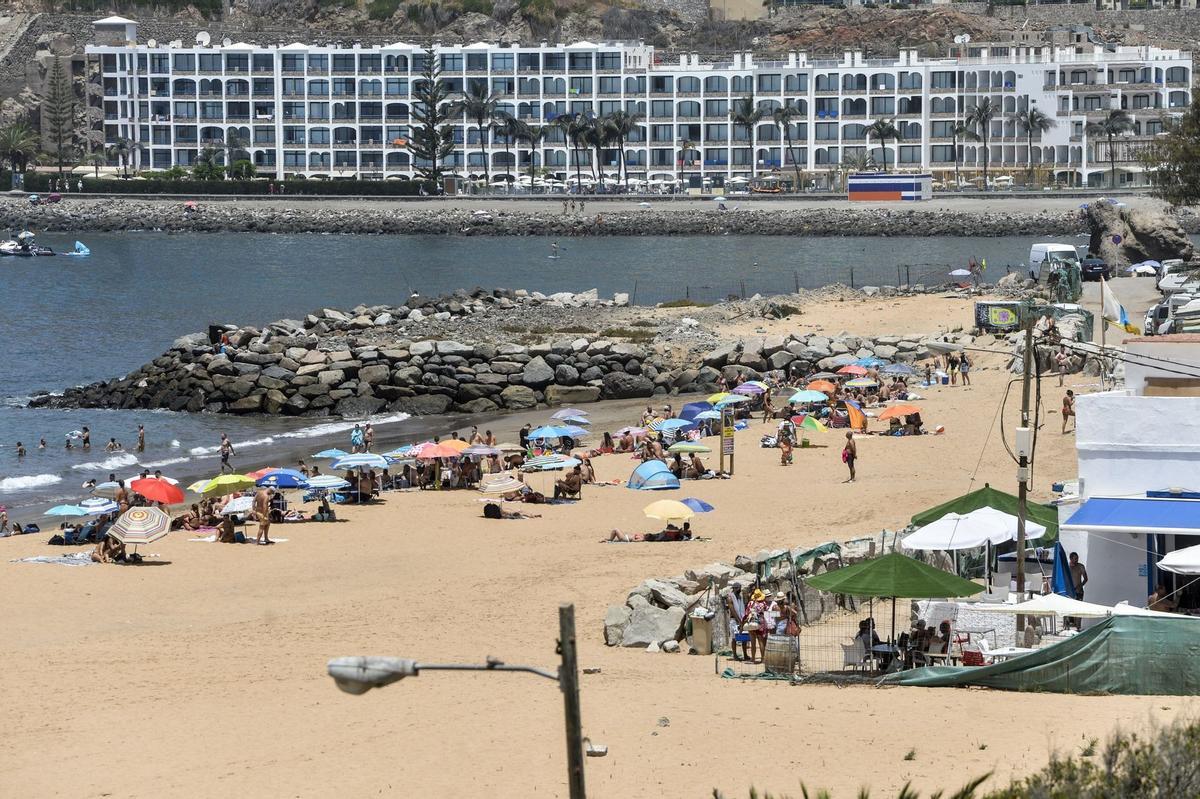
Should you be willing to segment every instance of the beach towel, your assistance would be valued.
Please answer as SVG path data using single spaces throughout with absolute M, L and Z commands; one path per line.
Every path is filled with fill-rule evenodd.
M 217 534 L 213 534 L 205 537 L 195 538 L 189 538 L 188 542 L 205 542 L 210 543 L 217 542 Z M 278 543 L 286 542 L 290 539 L 284 538 L 272 538 L 271 542 Z M 236 542 L 239 543 L 244 543 L 253 544 L 254 540 L 247 537 L 244 542 Z
M 89 550 L 65 555 L 47 556 L 37 556 L 15 559 L 9 562 L 20 563 L 44 563 L 74 566 L 84 566 L 93 564 Z

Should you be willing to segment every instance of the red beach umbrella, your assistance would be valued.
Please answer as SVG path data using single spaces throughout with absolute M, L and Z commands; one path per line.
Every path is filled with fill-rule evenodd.
M 169 505 L 180 504 L 184 503 L 184 493 L 179 487 L 159 478 L 144 478 L 130 482 L 130 488 L 136 493 L 151 501 Z

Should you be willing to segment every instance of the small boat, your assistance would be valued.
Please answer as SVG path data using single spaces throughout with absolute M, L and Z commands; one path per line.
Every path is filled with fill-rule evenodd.
M 52 248 L 36 244 L 33 234 L 27 230 L 17 235 L 15 239 L 0 243 L 0 256 L 32 257 L 37 256 L 52 256 L 56 254 Z
M 81 241 L 75 241 L 75 248 L 73 251 L 61 253 L 60 255 L 80 257 L 90 256 L 91 253 L 89 248 L 85 246 Z

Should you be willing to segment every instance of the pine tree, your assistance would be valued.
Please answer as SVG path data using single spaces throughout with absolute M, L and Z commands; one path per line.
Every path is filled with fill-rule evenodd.
M 1140 150 L 1137 156 L 1145 168 L 1155 196 L 1173 205 L 1192 205 L 1200 203 L 1200 96 L 1198 94 L 1181 118 L 1167 122 L 1165 135 L 1155 136 L 1149 145 Z
M 416 170 L 423 178 L 436 184 L 440 182 L 444 159 L 454 151 L 455 145 L 452 127 L 447 124 L 451 117 L 452 106 L 447 103 L 451 92 L 447 83 L 441 79 L 441 68 L 436 58 L 431 54 L 427 59 L 421 78 L 413 87 L 412 115 L 416 122 L 412 129 L 407 148 L 413 159 Z
M 73 151 L 76 133 L 74 115 L 76 99 L 70 78 L 63 67 L 61 57 L 55 56 L 48 78 L 47 90 L 42 102 L 43 121 L 45 125 L 44 133 L 49 137 L 56 158 L 59 176 L 62 176 L 64 163 Z

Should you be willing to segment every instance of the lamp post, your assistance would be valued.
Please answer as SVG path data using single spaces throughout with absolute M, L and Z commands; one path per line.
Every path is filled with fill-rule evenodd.
M 560 635 L 557 649 L 562 661 L 557 671 L 522 665 L 510 665 L 489 656 L 483 664 L 429 664 L 406 658 L 373 656 L 340 657 L 329 661 L 327 671 L 340 690 L 360 696 L 373 688 L 380 688 L 408 677 L 418 677 L 422 671 L 475 671 L 531 673 L 557 682 L 564 698 L 569 794 L 570 799 L 585 799 L 581 721 L 575 633 L 574 609 L 572 604 L 561 604 L 559 608 Z

